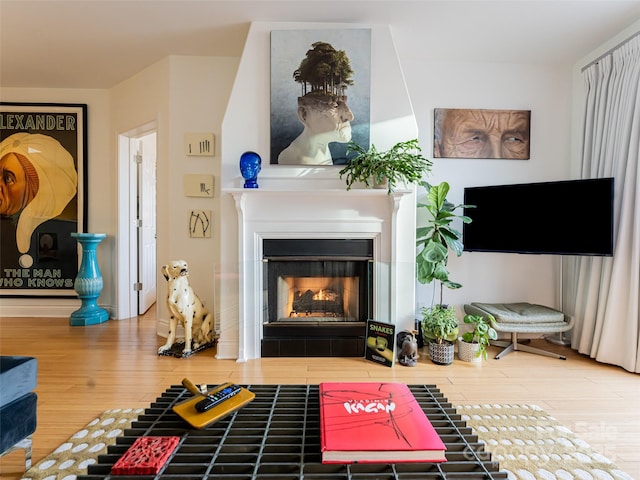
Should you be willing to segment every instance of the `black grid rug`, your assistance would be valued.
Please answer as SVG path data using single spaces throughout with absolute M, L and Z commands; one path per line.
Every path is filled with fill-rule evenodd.
M 264 480 L 372 480 L 437 479 L 446 480 L 469 479 L 507 479 L 507 472 L 499 472 L 499 467 L 460 416 L 435 385 L 410 385 L 410 389 L 447 447 L 446 463 L 350 464 L 321 464 L 318 385 L 243 385 L 256 394 L 256 398 L 243 408 L 220 421 L 200 430 L 193 429 L 172 410 L 172 406 L 192 396 L 181 384 L 169 388 L 117 440 L 116 444 L 109 446 L 107 454 L 99 456 L 97 464 L 89 466 L 87 475 L 79 476 L 78 480 L 110 479 L 114 480 L 133 479 L 194 480 L 199 479 Z M 139 436 L 181 436 L 180 445 L 158 475 L 110 476 L 110 468 Z

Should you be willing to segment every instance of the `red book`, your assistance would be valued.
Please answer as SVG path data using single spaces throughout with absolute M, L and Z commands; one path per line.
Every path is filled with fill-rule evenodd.
M 446 447 L 431 424 L 407 385 L 399 383 L 343 383 L 321 383 L 319 387 L 320 417 L 320 438 L 323 463 L 389 463 L 412 462 L 444 462 Z
M 112 475 L 154 475 L 158 473 L 164 465 L 178 445 L 181 437 L 173 436 L 146 436 L 135 439 L 135 441 L 112 467 L 111 472 Z

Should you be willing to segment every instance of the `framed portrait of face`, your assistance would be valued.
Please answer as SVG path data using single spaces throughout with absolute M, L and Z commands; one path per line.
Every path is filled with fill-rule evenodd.
M 278 30 L 271 33 L 270 165 L 343 165 L 348 163 L 347 146 L 350 140 L 369 148 L 370 114 L 371 29 L 340 29 L 336 30 Z
M 87 104 L 45 104 L 0 102 L 0 165 L 2 186 L 0 204 L 0 296 L 76 296 L 73 285 L 79 267 L 79 252 L 77 241 L 69 234 L 84 231 L 86 224 L 86 180 Z
M 530 124 L 531 112 L 527 110 L 454 109 L 436 108 L 434 112 L 434 157 L 439 158 L 515 159 L 520 160 L 526 160 L 530 158 Z

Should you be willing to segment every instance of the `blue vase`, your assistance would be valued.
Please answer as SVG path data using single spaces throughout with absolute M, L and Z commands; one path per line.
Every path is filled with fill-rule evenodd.
M 244 184 L 244 188 L 259 188 L 257 181 L 258 174 L 261 170 L 261 158 L 256 152 L 249 151 L 242 154 L 240 158 L 240 170 L 242 175 L 245 180 Z
M 106 234 L 82 233 L 71 233 L 71 236 L 77 240 L 81 244 L 82 250 L 82 261 L 76 278 L 74 282 L 74 288 L 82 302 L 81 308 L 73 312 L 70 317 L 70 325 L 75 326 L 84 326 L 102 323 L 108 320 L 109 316 L 107 311 L 97 305 L 97 300 L 101 293 L 103 286 L 103 279 L 98 264 L 96 250 L 98 245 L 106 236 Z

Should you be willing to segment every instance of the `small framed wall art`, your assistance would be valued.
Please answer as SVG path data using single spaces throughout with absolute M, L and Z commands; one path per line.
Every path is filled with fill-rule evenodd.
M 185 154 L 188 156 L 214 156 L 215 148 L 215 137 L 213 133 L 185 133 Z
M 183 179 L 184 195 L 191 197 L 214 197 L 214 176 L 206 174 L 185 174 Z
M 190 210 L 188 214 L 188 218 L 189 238 L 211 238 L 212 222 L 212 210 Z

